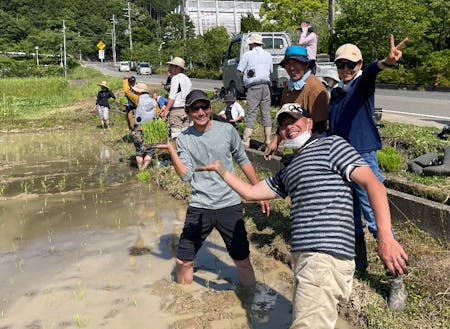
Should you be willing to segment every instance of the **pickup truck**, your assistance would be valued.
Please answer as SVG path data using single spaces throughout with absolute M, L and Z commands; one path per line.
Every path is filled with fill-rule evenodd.
M 223 73 L 223 84 L 224 88 L 230 91 L 238 98 L 245 98 L 245 86 L 244 88 L 242 73 L 237 70 L 240 58 L 243 54 L 249 50 L 247 40 L 252 33 L 258 33 L 262 35 L 264 44 L 263 48 L 271 54 L 273 58 L 273 71 L 271 75 L 272 89 L 272 102 L 275 103 L 279 102 L 281 91 L 286 84 L 289 78 L 288 74 L 279 64 L 283 59 L 286 48 L 291 45 L 291 39 L 289 34 L 284 32 L 252 32 L 250 33 L 241 34 L 233 37 L 227 50 L 224 54 Z

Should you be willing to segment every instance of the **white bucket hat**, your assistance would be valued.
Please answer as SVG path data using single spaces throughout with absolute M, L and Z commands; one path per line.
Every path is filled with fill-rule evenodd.
M 256 33 L 252 33 L 248 39 L 247 38 L 247 43 L 250 44 L 256 44 L 263 45 L 262 36 L 262 35 Z
M 184 59 L 183 59 L 179 57 L 175 57 L 172 59 L 173 60 L 166 63 L 169 64 L 177 66 L 183 69 L 183 70 L 187 69 L 185 67 L 185 63 Z

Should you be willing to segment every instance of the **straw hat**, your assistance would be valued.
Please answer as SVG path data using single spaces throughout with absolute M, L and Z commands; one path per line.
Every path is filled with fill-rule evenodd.
M 257 33 L 254 33 L 247 39 L 247 43 L 250 44 L 254 44 L 263 45 L 263 41 L 262 35 Z
M 137 83 L 133 88 L 136 92 L 143 93 L 148 93 L 149 91 L 148 86 L 146 84 L 142 83 Z
M 183 69 L 183 70 L 187 69 L 185 67 L 185 63 L 184 59 L 183 59 L 179 57 L 175 57 L 172 59 L 173 60 L 166 63 L 169 64 L 177 66 Z
M 107 81 L 101 81 L 103 82 L 96 84 L 99 86 L 104 87 L 108 89 L 109 89 L 109 87 L 107 83 Z

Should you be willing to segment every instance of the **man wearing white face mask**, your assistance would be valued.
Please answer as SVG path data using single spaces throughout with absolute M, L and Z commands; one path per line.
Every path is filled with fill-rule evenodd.
M 307 112 L 298 104 L 284 104 L 276 116 L 281 138 L 293 148 L 295 155 L 290 164 L 271 177 L 254 185 L 249 184 L 227 170 L 217 160 L 211 164 L 197 169 L 217 172 L 227 184 L 247 200 L 267 200 L 279 197 L 291 197 L 291 249 L 295 282 L 291 329 L 298 328 L 335 328 L 338 314 L 337 306 L 340 299 L 348 299 L 351 294 L 355 264 L 354 231 L 351 182 L 355 182 L 367 190 L 370 201 L 376 213 L 376 222 L 379 229 L 378 252 L 383 263 L 390 271 L 403 274 L 407 271 L 406 262 L 408 257 L 401 246 L 392 236 L 389 207 L 384 186 L 376 177 L 358 152 L 340 136 L 323 136 L 312 132 L 312 120 Z

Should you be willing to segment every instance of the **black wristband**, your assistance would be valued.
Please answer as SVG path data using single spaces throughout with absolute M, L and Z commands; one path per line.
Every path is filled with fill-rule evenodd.
M 392 68 L 396 67 L 395 66 L 395 64 L 387 64 L 385 60 L 383 60 L 382 63 L 385 67 Z

